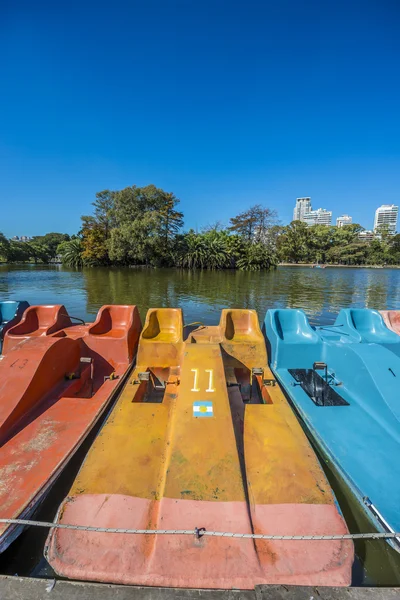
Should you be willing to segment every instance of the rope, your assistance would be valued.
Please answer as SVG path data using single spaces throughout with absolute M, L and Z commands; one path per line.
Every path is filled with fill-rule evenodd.
M 198 538 L 205 536 L 245 539 L 278 540 L 280 541 L 337 540 L 364 539 L 393 539 L 400 538 L 400 533 L 390 532 L 361 533 L 355 534 L 313 535 L 277 535 L 208 531 L 204 528 L 197 528 L 190 530 L 163 530 L 110 528 L 78 525 L 73 525 L 58 523 L 37 521 L 24 519 L 6 519 L 2 518 L 0 523 L 40 527 L 54 529 L 62 529 L 84 531 L 107 533 L 128 534 L 165 535 L 193 535 Z

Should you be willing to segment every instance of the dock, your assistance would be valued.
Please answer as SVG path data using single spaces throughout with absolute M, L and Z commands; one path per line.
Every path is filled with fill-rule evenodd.
M 400 588 L 342 587 L 310 587 L 275 585 L 267 585 L 257 586 L 252 590 L 211 590 L 124 586 L 81 582 L 28 578 L 13 576 L 0 576 L 0 600 L 135 600 L 396 600 L 400 599 Z

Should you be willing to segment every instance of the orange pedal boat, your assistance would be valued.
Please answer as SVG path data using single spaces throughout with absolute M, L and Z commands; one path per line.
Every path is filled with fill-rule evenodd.
M 203 527 L 208 531 L 287 535 L 344 534 L 348 531 L 327 480 L 300 426 L 268 367 L 266 350 L 256 313 L 248 310 L 223 310 L 219 326 L 198 328 L 187 333 L 184 341 L 182 314 L 179 309 L 150 309 L 140 339 L 136 366 L 113 410 L 90 450 L 68 496 L 58 511 L 57 523 L 106 528 L 153 530 L 194 530 Z M 260 540 L 173 534 L 134 534 L 62 529 L 52 529 L 49 534 L 45 550 L 45 557 L 58 574 L 69 578 L 140 585 L 194 588 L 229 588 L 252 589 L 255 585 L 273 583 L 344 586 L 350 584 L 354 548 L 350 540 L 311 541 Z
M 34 511 L 66 464 L 90 431 L 121 385 L 136 352 L 141 326 L 138 310 L 135 306 L 102 306 L 94 324 L 74 325 L 63 305 L 51 306 L 31 306 L 26 310 L 20 323 L 7 331 L 4 341 L 4 355 L 0 361 L 0 518 L 28 518 Z M 14 525 L 0 525 L 0 551 L 4 551 L 22 529 Z

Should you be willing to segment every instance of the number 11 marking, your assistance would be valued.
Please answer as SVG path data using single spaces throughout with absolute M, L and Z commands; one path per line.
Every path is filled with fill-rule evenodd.
M 200 388 L 198 387 L 199 369 L 191 369 L 191 370 L 194 374 L 194 379 L 193 388 L 190 390 L 193 392 L 199 392 Z M 213 369 L 206 369 L 205 372 L 209 373 L 209 377 L 208 388 L 204 391 L 209 392 L 214 392 L 215 390 L 213 386 Z
M 194 372 L 194 382 L 193 387 L 191 391 L 194 392 L 199 392 L 200 390 L 200 388 L 198 388 L 198 369 L 191 369 L 192 372 Z
M 209 373 L 209 385 L 207 389 L 206 388 L 206 392 L 214 392 L 215 390 L 213 387 L 213 369 L 208 369 L 204 371 L 207 373 Z

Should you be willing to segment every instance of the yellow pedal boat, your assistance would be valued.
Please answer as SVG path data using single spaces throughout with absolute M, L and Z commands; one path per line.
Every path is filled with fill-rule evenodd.
M 256 313 L 249 310 L 223 310 L 219 326 L 186 328 L 185 337 L 181 309 L 150 309 L 140 339 L 136 366 L 107 422 L 96 439 L 68 496 L 60 508 L 57 519 L 60 523 L 95 527 L 164 530 L 194 530 L 282 535 L 344 534 L 348 532 L 329 485 L 312 449 L 268 366 L 266 348 Z M 56 572 L 70 578 L 141 585 L 198 588 L 230 588 L 251 589 L 258 584 L 274 583 L 341 586 L 350 584 L 353 546 L 350 540 L 308 541 L 268 540 L 168 534 L 130 534 L 61 529 L 50 531 L 45 553 Z

